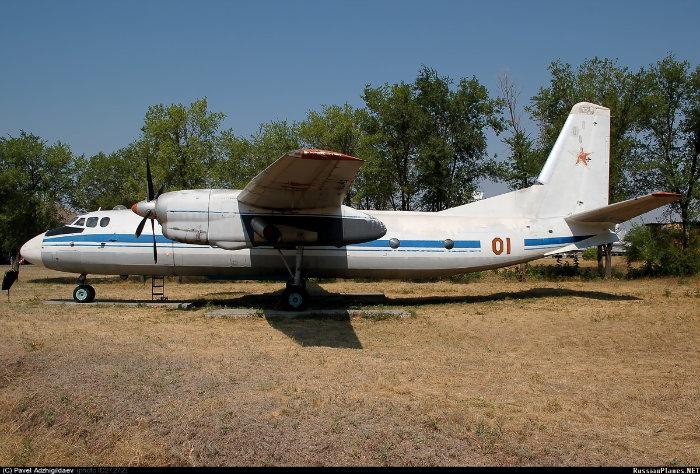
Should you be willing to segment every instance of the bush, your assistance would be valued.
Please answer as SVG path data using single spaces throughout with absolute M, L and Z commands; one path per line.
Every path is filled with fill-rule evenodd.
M 448 277 L 448 280 L 453 283 L 469 283 L 479 281 L 483 278 L 483 272 L 470 272 L 472 273 L 467 273 L 455 275 Z
M 581 268 L 576 260 L 572 262 L 558 260 L 556 265 L 536 264 L 528 264 L 526 268 L 526 279 L 530 280 L 561 281 L 573 279 L 579 279 L 586 280 L 598 278 L 596 269 L 590 268 Z M 494 270 L 495 273 L 506 279 L 518 279 L 519 275 L 516 267 L 508 267 L 503 269 Z M 617 277 L 621 275 L 613 275 Z
M 641 268 L 629 268 L 628 277 L 655 276 L 676 276 L 693 275 L 700 272 L 700 244 L 697 237 L 691 237 L 688 249 L 683 249 L 681 245 L 682 237 L 680 229 L 660 229 L 654 233 L 648 226 L 637 226 L 630 230 L 624 239 L 629 245 L 627 253 L 627 261 L 629 265 L 635 262 L 641 262 Z
M 582 254 L 582 256 L 583 260 L 588 261 L 597 261 L 597 246 L 593 246 L 595 247 L 589 247 L 584 250 Z

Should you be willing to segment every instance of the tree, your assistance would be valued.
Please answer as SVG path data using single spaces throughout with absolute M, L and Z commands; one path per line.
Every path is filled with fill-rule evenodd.
M 223 186 L 238 188 L 244 187 L 249 181 L 270 164 L 288 152 L 300 148 L 297 125 L 286 121 L 275 121 L 261 124 L 258 131 L 249 138 L 237 137 L 231 129 L 222 133 L 220 139 L 221 161 L 214 167 L 215 171 L 214 181 Z
M 341 106 L 334 105 L 328 106 L 323 106 L 320 112 L 310 111 L 306 119 L 298 124 L 298 135 L 304 146 L 331 150 L 360 158 L 366 161 L 345 198 L 345 205 L 362 205 L 363 198 L 367 202 L 368 198 L 374 197 L 370 190 L 371 184 L 366 177 L 377 180 L 378 176 L 371 176 L 374 169 L 372 162 L 378 159 L 372 148 L 373 141 L 366 131 L 366 126 L 368 119 L 367 111 L 363 109 L 356 109 L 347 103 Z
M 219 142 L 219 146 L 221 153 L 221 158 L 212 170 L 214 185 L 224 188 L 240 189 L 244 187 L 253 175 L 257 174 L 257 170 L 252 162 L 252 145 L 249 139 L 236 136 L 232 130 L 225 130 L 221 135 Z
M 534 143 L 522 124 L 522 119 L 518 103 L 520 92 L 510 76 L 505 73 L 499 77 L 500 98 L 505 109 L 505 124 L 508 132 L 503 141 L 510 151 L 500 170 L 500 178 L 507 182 L 511 189 L 523 189 L 534 184 L 543 164 L 541 158 L 535 149 Z
M 412 85 L 401 82 L 397 84 L 387 84 L 377 87 L 365 86 L 363 97 L 369 113 L 369 118 L 366 128 L 368 133 L 377 137 L 374 145 L 381 163 L 376 163 L 377 167 L 384 167 L 391 178 L 391 183 L 385 183 L 393 192 L 388 199 L 393 210 L 411 210 L 414 206 L 419 186 L 415 160 L 422 137 L 420 135 L 422 123 L 425 117 L 415 100 L 415 91 Z
M 362 109 L 356 109 L 346 103 L 341 106 L 333 105 L 323 105 L 320 112 L 314 111 L 309 112 L 305 121 L 298 123 L 298 137 L 306 146 L 331 150 L 354 156 L 361 154 L 363 150 L 365 135 L 363 128 L 364 121 L 367 120 L 367 112 Z
M 50 146 L 38 136 L 21 131 L 18 137 L 9 136 L 0 138 L 0 244 L 3 252 L 8 253 L 14 258 L 18 256 L 21 245 L 32 237 L 50 228 L 56 227 L 60 221 L 60 208 L 66 203 L 68 191 L 71 187 L 72 155 L 70 148 L 59 141 Z
M 501 131 L 500 108 L 498 101 L 489 98 L 486 88 L 475 78 L 458 80 L 456 87 L 449 77 L 441 76 L 433 69 L 423 66 L 412 84 L 401 83 L 376 87 L 366 86 L 363 96 L 369 113 L 367 131 L 374 141 L 376 153 L 392 179 L 390 202 L 394 209 L 409 210 L 417 208 L 435 211 L 469 201 L 479 179 L 486 175 L 495 175 L 495 163 L 487 158 L 485 131 L 489 127 L 497 132 Z
M 627 178 L 627 164 L 636 145 L 635 127 L 637 122 L 638 105 L 641 89 L 639 74 L 630 72 L 627 68 L 619 65 L 616 60 L 593 58 L 585 61 L 575 71 L 570 64 L 554 61 L 549 66 L 551 77 L 549 85 L 541 88 L 533 98 L 528 110 L 538 126 L 539 134 L 537 146 L 539 163 L 533 163 L 533 169 L 541 169 L 559 134 L 573 105 L 582 101 L 593 102 L 611 108 L 610 170 L 609 192 L 611 203 L 630 197 L 631 192 Z
M 71 193 L 71 204 L 77 209 L 88 211 L 103 208 L 110 209 L 117 205 L 129 206 L 136 201 L 146 198 L 146 182 L 144 160 L 146 154 L 145 145 L 142 141 L 136 141 L 126 147 L 109 154 L 99 153 L 89 158 L 83 156 L 76 158 L 75 186 Z
M 159 105 L 150 106 L 146 113 L 142 130 L 145 147 L 143 150 L 151 156 L 156 173 L 156 181 L 171 189 L 186 189 L 206 187 L 211 184 L 211 169 L 217 166 L 219 148 L 217 148 L 219 128 L 226 114 L 209 111 L 206 98 L 194 100 L 189 106 L 181 104 Z
M 424 210 L 437 211 L 471 201 L 479 180 L 484 177 L 496 177 L 496 163 L 488 158 L 485 132 L 489 127 L 498 134 L 502 129 L 500 102 L 489 98 L 487 89 L 474 77 L 467 79 L 462 77 L 452 89 L 453 81 L 448 77 L 439 75 L 436 70 L 422 66 L 415 81 L 416 101 L 424 117 L 417 124 L 421 129 L 417 166 L 421 192 L 421 206 Z
M 698 213 L 698 204 L 700 200 L 700 66 L 691 71 L 688 61 L 679 61 L 670 54 L 647 69 L 642 74 L 644 92 L 641 97 L 639 125 L 642 139 L 638 144 L 634 155 L 633 176 L 635 183 L 640 187 L 649 191 L 662 190 L 672 191 L 681 195 L 681 200 L 671 206 L 680 214 L 683 233 L 682 245 L 684 249 L 689 246 L 688 224 Z

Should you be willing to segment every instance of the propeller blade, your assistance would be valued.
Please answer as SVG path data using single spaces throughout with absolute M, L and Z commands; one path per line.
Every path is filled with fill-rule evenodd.
M 153 245 L 153 249 L 154 263 L 157 263 L 157 255 L 156 238 L 154 220 L 151 220 L 152 227 Z
M 154 189 L 151 172 L 149 159 L 146 156 L 146 167 L 147 187 L 148 195 L 147 200 L 151 202 L 154 198 Z
M 135 234 L 136 238 L 139 238 L 142 232 L 145 225 L 146 220 L 150 217 L 151 211 L 149 210 L 140 222 L 138 226 L 137 227 Z

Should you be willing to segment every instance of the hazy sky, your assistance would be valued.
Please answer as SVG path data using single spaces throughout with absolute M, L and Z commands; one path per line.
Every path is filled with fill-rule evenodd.
M 186 2 L 126 1 L 103 2 L 31 1 L 4 2 L 0 10 L 0 134 L 16 134 L 21 128 L 53 141 L 59 139 L 70 144 L 76 154 L 114 151 L 137 137 L 148 104 L 188 101 L 206 95 L 212 110 L 228 114 L 223 126 L 244 135 L 255 131 L 261 122 L 277 119 L 299 120 L 322 104 L 348 103 L 362 105 L 360 95 L 365 83 L 411 81 L 422 63 L 455 78 L 475 75 L 495 93 L 498 74 L 506 70 L 523 89 L 521 100 L 525 103 L 548 78 L 547 63 L 558 58 L 574 64 L 593 56 L 612 57 L 633 68 L 653 62 L 670 52 L 697 65 L 700 61 L 700 2 L 696 1 L 539 1 L 453 1 L 358 1 L 335 2 L 325 1 Z M 490 153 L 501 151 L 498 140 L 490 139 Z M 488 185 L 487 195 L 501 188 Z

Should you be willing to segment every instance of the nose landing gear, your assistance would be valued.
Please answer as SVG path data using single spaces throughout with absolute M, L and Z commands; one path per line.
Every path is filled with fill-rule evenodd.
M 94 287 L 85 283 L 86 274 L 81 274 L 78 280 L 78 286 L 74 289 L 73 294 L 73 298 L 76 302 L 81 303 L 89 303 L 95 300 L 96 292 Z

